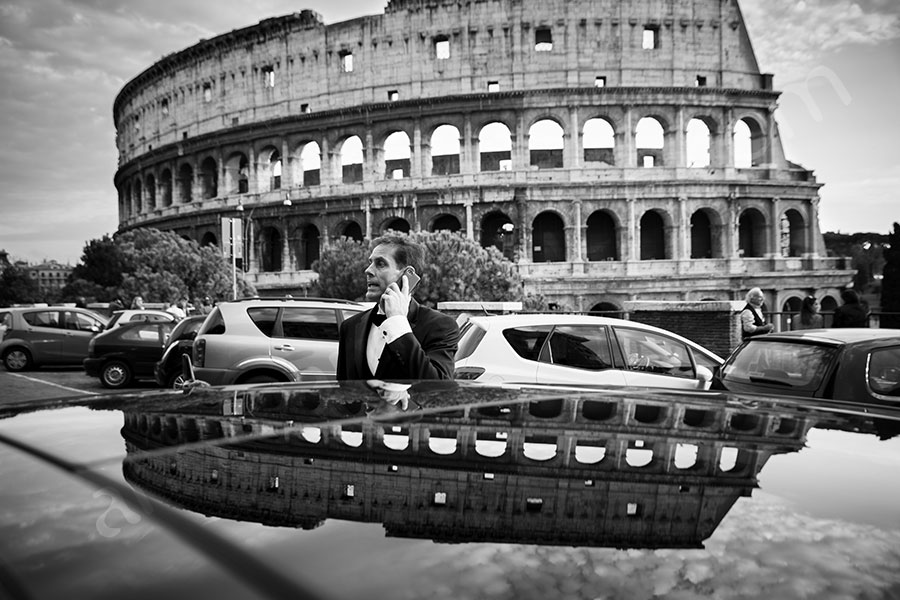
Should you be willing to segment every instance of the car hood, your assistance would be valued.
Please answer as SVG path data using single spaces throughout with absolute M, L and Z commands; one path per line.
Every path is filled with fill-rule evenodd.
M 0 590 L 33 598 L 286 597 L 309 598 L 771 598 L 890 597 L 900 590 L 900 466 L 899 414 L 888 409 L 873 413 L 834 403 L 826 407 L 800 401 L 710 393 L 670 393 L 650 390 L 466 385 L 462 382 L 389 383 L 372 381 L 205 388 L 7 405 L 0 408 Z

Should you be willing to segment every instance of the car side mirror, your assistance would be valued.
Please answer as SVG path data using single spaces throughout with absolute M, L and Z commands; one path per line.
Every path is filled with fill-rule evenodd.
M 713 372 L 708 367 L 701 365 L 697 365 L 697 378 L 701 385 L 703 389 L 708 389 L 713 379 Z

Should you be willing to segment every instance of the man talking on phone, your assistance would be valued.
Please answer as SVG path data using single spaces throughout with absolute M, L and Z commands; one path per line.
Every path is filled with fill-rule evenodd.
M 424 259 L 424 248 L 406 237 L 399 235 L 385 235 L 373 241 L 368 265 L 365 272 L 367 286 L 366 300 L 376 303 L 373 309 L 350 317 L 341 324 L 336 376 L 338 380 L 394 379 L 403 380 L 453 379 L 454 359 L 459 337 L 459 330 L 455 320 L 435 310 L 421 305 L 413 299 L 412 292 L 419 279 L 416 270 L 421 269 Z

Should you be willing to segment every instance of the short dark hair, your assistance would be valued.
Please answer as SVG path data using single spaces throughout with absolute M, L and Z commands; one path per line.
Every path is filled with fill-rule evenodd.
M 394 259 L 400 267 L 412 266 L 417 272 L 421 272 L 424 261 L 425 250 L 423 246 L 405 235 L 395 234 L 385 234 L 373 240 L 370 246 L 373 249 L 380 245 L 385 244 L 393 247 L 392 254 Z

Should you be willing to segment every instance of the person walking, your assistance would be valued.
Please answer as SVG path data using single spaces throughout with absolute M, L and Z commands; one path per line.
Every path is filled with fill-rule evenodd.
M 398 235 L 385 235 L 373 241 L 368 265 L 364 272 L 367 284 L 366 300 L 376 304 L 371 310 L 358 313 L 343 322 L 340 328 L 336 376 L 338 380 L 398 379 L 403 380 L 453 379 L 455 355 L 459 337 L 459 329 L 454 319 L 438 311 L 418 304 L 412 297 L 412 290 L 419 277 L 414 272 L 421 268 L 424 260 L 424 248 L 406 237 Z
M 802 302 L 799 316 L 792 321 L 792 330 L 818 329 L 823 327 L 823 318 L 819 311 L 819 304 L 817 299 L 813 296 L 806 296 Z

